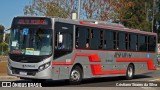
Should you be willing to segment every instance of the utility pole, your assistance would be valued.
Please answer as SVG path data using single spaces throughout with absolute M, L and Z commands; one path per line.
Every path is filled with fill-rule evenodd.
M 81 5 L 81 0 L 78 0 L 78 21 L 80 19 L 80 15 Z
M 153 0 L 153 4 L 152 15 L 152 33 L 154 30 L 154 22 L 155 10 L 155 1 L 157 0 Z

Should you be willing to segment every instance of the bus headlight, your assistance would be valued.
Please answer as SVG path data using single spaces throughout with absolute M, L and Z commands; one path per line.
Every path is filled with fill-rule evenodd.
M 40 68 L 37 70 L 41 71 L 49 67 L 51 63 L 52 62 L 48 62 L 44 64 L 38 67 Z

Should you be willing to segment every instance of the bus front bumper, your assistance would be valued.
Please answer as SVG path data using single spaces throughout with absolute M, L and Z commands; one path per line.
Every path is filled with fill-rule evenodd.
M 51 72 L 52 68 L 51 70 L 51 66 L 41 71 L 29 69 L 21 69 L 10 67 L 8 65 L 7 71 L 8 75 L 12 76 L 16 76 L 21 78 L 36 79 L 51 79 L 51 74 L 52 76 Z

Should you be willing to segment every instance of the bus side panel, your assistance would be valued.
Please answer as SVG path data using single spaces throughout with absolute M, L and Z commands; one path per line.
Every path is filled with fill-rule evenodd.
M 137 62 L 133 62 L 133 63 L 135 67 L 135 75 L 140 74 L 141 74 L 145 73 L 149 71 L 148 68 L 148 66 L 146 62 L 139 62 L 141 63 Z
M 89 58 L 86 56 L 77 56 L 75 59 L 75 63 L 74 64 L 78 63 L 82 65 L 83 69 L 83 78 L 89 78 L 93 77 L 90 65 Z
M 69 76 L 70 72 L 69 74 L 69 68 L 72 66 L 70 65 L 62 65 L 61 64 L 60 69 L 59 79 L 69 79 Z
M 56 66 L 52 65 L 52 79 L 54 80 L 58 80 L 59 78 L 59 74 L 60 68 L 57 64 Z

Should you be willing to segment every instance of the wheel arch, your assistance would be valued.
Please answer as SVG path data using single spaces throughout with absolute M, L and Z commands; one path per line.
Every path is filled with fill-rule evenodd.
M 78 63 L 75 63 L 72 68 L 71 70 L 77 66 L 79 66 L 81 68 L 82 72 L 82 78 L 84 76 L 84 72 L 82 64 Z

